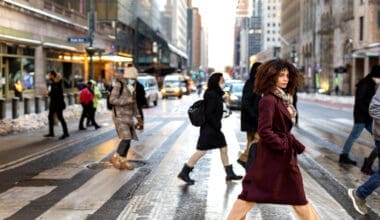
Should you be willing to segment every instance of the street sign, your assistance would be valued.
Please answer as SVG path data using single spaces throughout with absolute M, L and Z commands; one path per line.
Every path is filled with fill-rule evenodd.
M 86 43 L 88 42 L 88 38 L 86 37 L 68 37 L 67 40 L 67 42 L 72 43 Z

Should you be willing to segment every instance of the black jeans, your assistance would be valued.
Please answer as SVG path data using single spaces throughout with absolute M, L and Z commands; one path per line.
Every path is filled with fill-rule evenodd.
M 57 117 L 60 122 L 61 123 L 64 135 L 68 135 L 68 131 L 66 123 L 63 117 L 63 110 L 51 110 L 50 108 L 48 116 L 49 124 L 49 134 L 55 135 L 54 134 L 54 114 L 57 114 Z
M 92 102 L 90 102 L 90 103 L 86 105 L 82 104 L 82 109 L 83 107 L 82 113 L 79 124 L 79 129 L 84 128 L 83 123 L 85 117 L 87 117 L 89 121 L 90 119 L 91 124 L 95 126 L 95 128 L 98 128 L 100 126 L 96 123 L 95 118 L 95 113 Z
M 117 152 L 120 156 L 125 157 L 127 156 L 128 151 L 130 147 L 130 144 L 131 140 L 121 140 L 118 147 Z

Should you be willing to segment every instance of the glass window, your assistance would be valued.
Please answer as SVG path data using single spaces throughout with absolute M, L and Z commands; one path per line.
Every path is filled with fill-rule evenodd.
M 22 81 L 21 68 L 21 58 L 3 57 L 3 64 L 4 64 L 6 69 L 8 69 L 9 73 L 8 89 L 11 90 L 13 90 L 13 86 L 15 82 L 20 81 L 20 82 Z
M 7 46 L 7 53 L 10 54 L 17 54 L 17 46 Z
M 34 50 L 35 52 L 34 48 L 23 48 L 23 55 L 30 56 L 34 56 Z
M 359 40 L 362 41 L 363 41 L 364 29 L 364 18 L 362 15 L 359 19 Z
M 32 59 L 22 58 L 23 70 L 23 83 L 24 89 L 34 89 L 35 87 L 35 82 L 34 59 Z

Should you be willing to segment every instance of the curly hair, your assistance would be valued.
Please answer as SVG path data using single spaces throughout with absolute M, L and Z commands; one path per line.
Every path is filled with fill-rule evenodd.
M 259 66 L 258 71 L 256 75 L 255 87 L 255 93 L 259 94 L 259 95 L 263 94 L 267 94 L 274 90 L 278 78 L 282 70 L 287 69 L 289 73 L 289 81 L 285 91 L 294 96 L 298 86 L 298 77 L 299 73 L 295 66 L 285 60 L 281 59 L 275 59 L 273 60 L 267 61 Z

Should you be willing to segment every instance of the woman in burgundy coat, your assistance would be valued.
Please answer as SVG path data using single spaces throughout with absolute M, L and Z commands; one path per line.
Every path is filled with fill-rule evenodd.
M 259 111 L 258 132 L 260 137 L 257 152 L 256 158 L 243 180 L 242 185 L 243 188 L 229 215 L 228 220 L 245 219 L 246 213 L 252 208 L 255 203 L 268 203 L 292 205 L 300 219 L 310 220 L 318 218 L 314 209 L 306 199 L 300 170 L 298 166 L 297 155 L 305 152 L 305 146 L 296 139 L 290 132 L 292 127 L 295 122 L 296 110 L 292 104 L 292 97 L 296 89 L 298 81 L 298 71 L 293 65 L 283 60 L 278 59 L 265 62 L 259 67 L 255 84 L 255 93 L 264 95 L 259 104 Z

